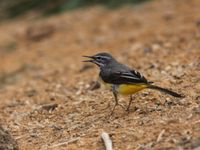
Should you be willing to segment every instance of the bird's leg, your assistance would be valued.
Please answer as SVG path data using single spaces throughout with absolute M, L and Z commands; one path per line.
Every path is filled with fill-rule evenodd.
M 130 100 L 128 106 L 126 110 L 127 111 L 129 112 L 131 104 L 133 100 L 133 98 L 131 94 L 130 96 Z
M 118 104 L 118 99 L 117 94 L 118 93 L 114 92 L 113 93 L 115 100 L 115 104 L 111 112 L 111 116 L 112 115 L 115 109 Z
M 111 116 L 112 115 L 117 105 L 121 106 L 122 108 L 126 110 L 126 108 L 121 104 L 119 104 L 118 99 L 117 93 L 115 92 L 113 92 L 113 93 L 115 100 L 115 104 L 111 112 Z

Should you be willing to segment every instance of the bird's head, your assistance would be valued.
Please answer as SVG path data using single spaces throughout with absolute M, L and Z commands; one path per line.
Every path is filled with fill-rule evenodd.
M 104 67 L 111 63 L 112 61 L 116 61 L 115 60 L 109 53 L 98 53 L 98 54 L 91 56 L 84 56 L 82 57 L 91 58 L 88 60 L 82 61 L 85 62 L 90 62 L 95 64 L 99 66 L 100 67 Z

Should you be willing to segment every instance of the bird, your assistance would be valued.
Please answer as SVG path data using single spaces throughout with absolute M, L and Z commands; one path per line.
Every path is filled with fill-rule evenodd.
M 89 62 L 95 64 L 99 67 L 100 71 L 99 73 L 99 77 L 103 84 L 105 84 L 107 88 L 109 88 L 112 92 L 114 96 L 115 102 L 114 106 L 111 112 L 112 115 L 114 111 L 117 105 L 118 106 L 119 105 L 128 111 L 129 111 L 133 99 L 132 95 L 144 89 L 150 89 L 157 90 L 175 97 L 181 98 L 184 96 L 173 91 L 153 84 L 153 82 L 147 80 L 142 74 L 135 70 L 119 62 L 110 54 L 106 52 L 102 52 L 96 54 L 92 56 L 82 56 L 89 59 L 82 61 L 85 62 Z M 118 96 L 119 94 L 124 95 L 130 95 L 130 99 L 127 108 L 126 108 L 118 102 Z

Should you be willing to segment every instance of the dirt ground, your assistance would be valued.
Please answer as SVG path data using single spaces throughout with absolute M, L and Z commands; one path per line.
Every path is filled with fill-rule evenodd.
M 103 131 L 109 133 L 115 150 L 152 150 L 177 150 L 194 149 L 200 146 L 200 46 L 200 5 L 199 0 L 158 0 L 131 7 L 126 6 L 120 9 L 110 10 L 99 7 L 94 7 L 65 13 L 46 18 L 36 17 L 35 12 L 17 19 L 0 23 L 0 57 L 1 61 L 0 68 L 0 122 L 16 140 L 21 150 L 69 149 L 98 150 L 105 149 L 100 136 Z M 129 114 L 118 106 L 113 116 L 109 117 L 110 112 L 114 104 L 112 93 L 102 88 L 96 89 L 92 87 L 98 76 L 98 69 L 93 65 L 83 63 L 81 55 L 91 55 L 102 51 L 110 52 L 120 61 L 144 74 L 150 81 L 154 81 L 156 85 L 169 88 L 184 95 L 186 98 L 179 99 L 151 90 L 145 90 L 136 94 Z M 128 104 L 129 97 L 120 97 L 120 104 Z

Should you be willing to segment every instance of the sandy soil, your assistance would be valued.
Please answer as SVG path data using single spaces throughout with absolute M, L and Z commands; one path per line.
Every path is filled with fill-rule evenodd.
M 12 135 L 16 139 L 21 150 L 69 149 L 98 150 L 105 149 L 100 137 L 103 131 L 109 133 L 115 150 L 141 150 L 146 149 L 161 150 L 172 149 L 176 150 L 193 149 L 200 146 L 200 30 L 200 15 L 199 11 L 200 5 L 199 0 L 161 0 L 143 4 L 135 7 L 125 7 L 115 10 L 109 10 L 99 7 L 95 7 L 61 14 L 46 18 L 34 18 L 32 14 L 10 21 L 0 23 L 0 57 L 1 61 L 0 68 L 0 122 Z M 93 83 L 98 77 L 98 70 L 95 66 L 82 63 L 82 55 L 91 55 L 102 51 L 106 51 L 111 53 L 120 61 L 143 73 L 149 80 L 160 86 L 167 87 L 185 95 L 184 99 L 179 99 L 151 90 L 145 90 L 136 94 L 129 114 L 118 106 L 113 116 L 109 117 L 110 111 L 114 104 L 113 94 L 103 88 L 92 89 Z M 129 97 L 120 97 L 120 101 L 123 105 L 128 103 Z

